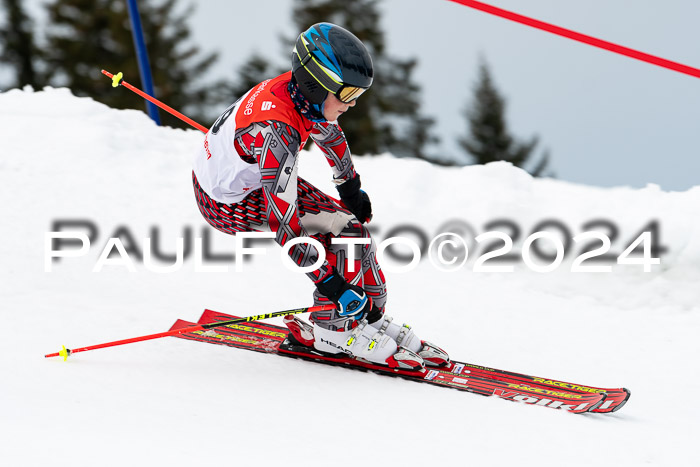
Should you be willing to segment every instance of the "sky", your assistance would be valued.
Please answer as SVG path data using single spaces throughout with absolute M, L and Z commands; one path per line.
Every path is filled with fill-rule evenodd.
M 444 157 L 465 157 L 456 140 L 468 130 L 463 111 L 470 102 L 480 56 L 488 62 L 497 87 L 507 100 L 507 122 L 512 133 L 523 141 L 536 134 L 541 138 L 534 157 L 539 158 L 545 149 L 551 152 L 550 170 L 560 179 L 589 185 L 643 187 L 652 182 L 665 190 L 682 191 L 698 184 L 699 159 L 700 80 L 595 48 L 483 13 L 446 0 L 385 0 L 380 2 L 389 54 L 403 58 L 416 57 L 420 60 L 414 78 L 422 87 L 423 113 L 436 119 L 434 133 L 442 140 L 437 152 Z M 700 14 L 700 3 L 684 0 L 670 0 L 662 4 L 651 0 L 592 0 L 574 3 L 551 0 L 489 0 L 492 5 L 694 67 L 700 67 L 699 32 L 696 21 Z M 287 51 L 283 51 L 279 35 L 290 37 L 298 33 L 290 20 L 292 0 L 261 0 L 254 2 L 232 2 L 224 0 L 201 0 L 190 22 L 193 39 L 205 50 L 219 50 L 221 59 L 210 74 L 212 78 L 224 75 L 236 76 L 236 69 L 255 51 L 277 59 L 276 65 L 285 65 Z M 46 0 L 33 0 L 33 12 Z

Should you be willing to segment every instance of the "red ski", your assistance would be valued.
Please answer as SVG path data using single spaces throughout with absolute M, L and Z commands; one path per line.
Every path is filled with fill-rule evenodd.
M 358 359 L 321 353 L 309 347 L 291 344 L 286 340 L 288 332 L 286 328 L 255 321 L 242 324 L 236 324 L 180 334 L 176 337 L 291 357 L 379 373 L 490 396 L 536 405 L 567 410 L 573 413 L 600 411 L 610 412 L 619 409 L 629 397 L 629 392 L 624 392 L 625 397 L 620 396 L 613 390 L 594 388 L 498 370 L 460 362 L 453 362 L 448 368 L 427 368 L 421 371 L 412 371 L 388 368 Z M 233 316 L 206 309 L 197 324 L 208 324 L 235 319 Z M 193 324 L 179 319 L 170 330 L 185 328 Z M 606 406 L 608 391 L 612 391 L 613 402 Z
M 517 381 L 523 384 L 540 387 L 553 388 L 558 388 L 569 391 L 581 393 L 604 393 L 607 395 L 604 402 L 598 407 L 590 412 L 601 413 L 605 413 L 614 412 L 623 407 L 631 395 L 631 391 L 626 388 L 602 388 L 567 382 L 496 369 L 467 363 L 458 363 L 455 365 L 464 365 L 460 372 L 466 375 L 470 375 L 506 381 Z

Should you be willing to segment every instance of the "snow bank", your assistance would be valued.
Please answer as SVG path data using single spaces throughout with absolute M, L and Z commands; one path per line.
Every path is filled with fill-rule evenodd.
M 420 243 L 448 230 L 460 234 L 470 248 L 468 262 L 454 272 L 441 272 L 425 257 L 410 274 L 389 272 L 401 262 L 386 258 L 391 313 L 464 360 L 594 385 L 630 387 L 634 395 L 622 412 L 608 416 L 578 416 L 343 370 L 169 339 L 76 355 L 69 363 L 42 359 L 44 353 L 165 330 L 178 318 L 195 320 L 204 307 L 242 315 L 309 304 L 311 287 L 306 278 L 282 268 L 276 248 L 236 272 L 231 258 L 234 240 L 207 227 L 194 204 L 188 162 L 203 137 L 199 132 L 156 127 L 142 112 L 115 110 L 57 88 L 36 92 L 16 90 L 0 94 L 0 152 L 2 241 L 0 245 L 1 316 L 7 327 L 2 340 L 0 390 L 4 416 L 0 417 L 0 458 L 9 465 L 114 465 L 150 463 L 180 465 L 217 462 L 310 465 L 359 461 L 351 449 L 358 447 L 362 460 L 409 465 L 465 461 L 479 465 L 691 465 L 700 461 L 693 434 L 700 410 L 692 395 L 700 389 L 700 376 L 693 362 L 699 357 L 700 305 L 700 186 L 684 192 L 663 192 L 657 187 L 604 189 L 534 178 L 506 164 L 444 169 L 421 161 L 379 156 L 355 161 L 375 208 L 374 230 L 378 241 L 397 233 Z M 537 273 L 521 259 L 526 237 L 542 229 L 562 239 L 596 229 L 611 238 L 609 261 L 583 264 L 611 266 L 611 272 L 570 272 L 584 245 L 572 243 L 562 263 L 553 272 Z M 149 238 L 158 240 L 159 251 L 173 255 L 178 237 L 201 238 L 222 261 L 204 260 L 204 267 L 221 272 L 197 272 L 193 253 L 174 272 L 156 274 L 139 259 Z M 92 238 L 87 255 L 54 261 L 46 273 L 46 233 L 71 223 Z M 513 238 L 512 261 L 486 261 L 486 266 L 512 266 L 513 272 L 473 272 L 484 247 L 474 237 L 498 229 Z M 660 262 L 645 273 L 640 265 L 617 265 L 614 259 L 647 227 L 654 229 Z M 135 272 L 105 262 L 100 273 L 92 272 L 110 237 L 120 237 L 134 261 Z M 323 189 L 332 190 L 329 170 L 320 152 L 303 153 L 300 173 Z M 537 243 L 544 254 L 555 252 L 544 241 Z

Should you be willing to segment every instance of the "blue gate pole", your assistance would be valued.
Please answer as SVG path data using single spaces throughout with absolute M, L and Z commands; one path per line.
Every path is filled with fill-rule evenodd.
M 151 96 L 155 97 L 154 93 L 152 76 L 146 48 L 140 16 L 136 0 L 126 0 L 129 15 L 131 24 L 133 38 L 137 57 L 140 76 L 145 92 Z M 146 100 L 146 108 L 151 119 L 158 125 L 160 125 L 160 120 L 157 106 Z

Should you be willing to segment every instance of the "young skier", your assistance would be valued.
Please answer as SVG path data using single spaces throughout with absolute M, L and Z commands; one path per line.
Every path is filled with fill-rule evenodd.
M 284 319 L 289 328 L 291 344 L 312 346 L 320 352 L 348 355 L 395 368 L 422 369 L 426 364 L 437 366 L 449 364 L 448 355 L 436 346 L 420 340 L 409 326 L 397 324 L 384 312 L 387 296 L 384 276 L 376 259 L 376 247 L 363 223 L 373 218 L 369 196 L 362 190 L 360 177 L 355 171 L 346 139 L 337 121 L 373 83 L 373 69 L 371 57 L 362 42 L 349 31 L 331 23 L 318 23 L 301 33 L 293 50 L 291 71 L 258 84 L 226 110 L 207 133 L 202 147 L 194 161 L 193 186 L 200 211 L 209 224 L 220 231 L 234 235 L 238 232 L 268 229 L 276 233 L 275 241 L 281 246 L 296 237 L 310 237 L 323 244 L 326 258 L 320 267 L 307 275 L 316 286 L 314 304 L 335 303 L 336 310 L 311 314 L 312 326 L 291 314 Z M 343 206 L 297 175 L 299 154 L 310 136 L 328 159 Z M 312 244 L 298 243 L 288 251 L 292 260 L 301 267 L 315 264 L 320 254 Z M 349 271 L 347 244 L 331 244 L 333 238 L 367 239 L 353 273 Z

